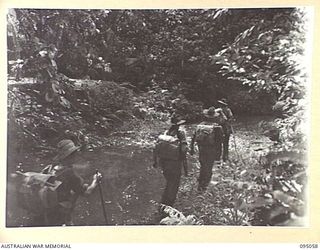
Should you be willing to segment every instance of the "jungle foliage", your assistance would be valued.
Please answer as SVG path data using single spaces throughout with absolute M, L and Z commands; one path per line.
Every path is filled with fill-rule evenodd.
M 39 71 L 39 51 L 50 50 L 49 56 L 53 67 L 59 72 L 69 77 L 81 79 L 85 78 L 123 82 L 129 82 L 143 91 L 154 83 L 171 91 L 176 89 L 189 100 L 202 101 L 206 105 L 213 105 L 218 98 L 227 97 L 237 112 L 250 113 L 271 113 L 271 107 L 276 101 L 277 95 L 266 91 L 262 93 L 248 93 L 251 88 L 239 85 L 243 79 L 235 77 L 228 79 L 218 72 L 220 67 L 215 61 L 217 53 L 226 47 L 233 44 L 233 50 L 237 49 L 235 39 L 248 42 L 250 28 L 255 27 L 254 33 L 259 35 L 259 43 L 252 42 L 246 53 L 252 50 L 252 61 L 249 56 L 236 59 L 239 65 L 246 58 L 247 70 L 256 65 L 257 55 L 262 58 L 257 65 L 262 65 L 270 59 L 269 64 L 280 68 L 279 74 L 285 74 L 284 69 L 286 62 L 276 58 L 282 58 L 285 51 L 277 52 L 275 48 L 282 44 L 273 44 L 269 37 L 271 31 L 283 37 L 282 41 L 289 41 L 293 39 L 293 25 L 299 18 L 293 9 L 231 9 L 181 10 L 57 10 L 35 9 L 18 9 L 10 11 L 8 16 L 10 21 L 8 27 L 10 33 L 8 46 L 13 52 L 9 54 L 9 58 L 18 53 L 22 59 L 26 60 L 24 68 L 33 76 L 32 70 Z M 244 99 L 253 104 L 248 106 L 243 105 L 242 100 L 236 95 L 239 91 L 243 92 Z M 260 83 L 270 75 L 267 70 L 262 74 L 257 74 L 257 78 Z M 265 48 L 272 44 L 272 52 L 264 52 L 258 47 L 263 43 Z M 285 45 L 294 49 L 299 41 Z M 50 76 L 52 70 L 47 70 Z M 257 103 L 261 108 L 255 108 Z M 234 58 L 239 54 L 233 53 Z
M 275 144 L 267 148 L 266 163 L 256 162 L 252 165 L 267 169 L 260 196 L 246 205 L 235 203 L 248 211 L 257 203 L 269 212 L 287 216 L 304 214 L 297 207 L 303 204 L 306 180 L 306 162 L 300 160 L 306 158 L 306 135 L 305 126 L 307 74 L 303 63 L 305 59 L 306 22 L 305 11 L 298 9 L 273 8 L 269 9 L 222 9 L 136 10 L 79 10 L 11 9 L 8 14 L 8 74 L 16 79 L 9 86 L 9 100 L 8 111 L 10 135 L 20 136 L 16 141 L 26 138 L 50 149 L 61 130 L 66 130 L 82 144 L 89 139 L 84 135 L 96 130 L 108 134 L 127 120 L 150 119 L 166 120 L 172 112 L 178 112 L 190 122 L 198 120 L 203 107 L 214 105 L 219 98 L 226 97 L 235 114 L 257 115 L 272 114 L 278 118 L 270 123 L 262 122 L 261 126 Z M 235 204 L 230 211 L 223 211 L 228 221 L 230 215 L 238 217 Z M 259 224 L 272 224 L 269 220 L 272 216 Z M 20 84 L 27 77 L 34 80 Z M 48 135 L 52 135 L 53 140 L 49 143 Z M 242 211 L 241 218 L 248 218 Z

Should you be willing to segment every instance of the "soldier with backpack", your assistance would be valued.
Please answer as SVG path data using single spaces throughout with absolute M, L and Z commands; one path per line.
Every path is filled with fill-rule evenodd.
M 215 161 L 219 161 L 221 156 L 222 148 L 222 144 L 223 132 L 220 123 L 223 118 L 219 113 L 217 113 L 215 107 L 210 107 L 209 109 L 205 109 L 203 112 L 206 121 L 200 123 L 197 127 L 192 138 L 190 154 L 194 154 L 194 145 L 196 142 L 199 150 L 200 173 L 198 180 L 198 191 L 205 191 L 211 179 L 213 165 Z
M 90 185 L 84 183 L 82 178 L 73 170 L 73 165 L 77 156 L 77 153 L 80 147 L 75 145 L 72 140 L 65 139 L 58 143 L 58 153 L 54 159 L 54 164 L 48 166 L 40 173 L 31 172 L 21 173 L 26 177 L 19 189 L 18 198 L 20 200 L 21 206 L 30 212 L 34 215 L 34 226 L 48 226 L 73 225 L 72 218 L 72 213 L 76 203 L 77 199 L 80 195 L 89 195 L 95 189 L 102 174 L 96 173 L 93 177 L 93 179 Z
M 187 144 L 185 132 L 183 130 L 179 129 L 181 125 L 185 123 L 185 120 L 182 120 L 174 116 L 171 120 L 171 127 L 163 134 L 159 136 L 158 141 L 154 150 L 154 168 L 160 166 L 163 172 L 166 182 L 166 186 L 162 198 L 161 203 L 170 206 L 174 204 L 179 187 L 180 183 L 182 168 L 187 150 Z
M 223 129 L 224 134 L 223 143 L 223 155 L 222 157 L 224 162 L 228 160 L 229 150 L 229 145 L 230 135 L 233 133 L 231 123 L 234 119 L 233 113 L 232 112 L 227 103 L 226 99 L 222 98 L 224 99 L 219 100 L 218 103 L 223 114 L 226 118 L 226 120 L 221 124 Z

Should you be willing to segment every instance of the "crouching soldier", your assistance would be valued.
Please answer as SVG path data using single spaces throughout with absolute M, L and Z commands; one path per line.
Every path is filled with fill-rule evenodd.
M 222 151 L 222 146 L 223 134 L 222 127 L 217 123 L 218 115 L 214 107 L 210 107 L 209 109 L 205 109 L 203 112 L 206 121 L 200 123 L 197 127 L 193 135 L 190 148 L 190 154 L 194 154 L 194 144 L 197 143 L 198 148 L 199 152 L 200 172 L 198 180 L 198 191 L 205 191 L 211 179 L 212 174 L 212 170 L 214 162 L 220 160 Z
M 175 202 L 180 183 L 182 168 L 187 150 L 187 144 L 185 132 L 183 130 L 179 129 L 181 125 L 186 122 L 175 117 L 174 117 L 171 120 L 171 127 L 164 134 L 159 136 L 158 141 L 154 150 L 154 167 L 160 166 L 163 172 L 166 182 L 164 193 L 163 192 L 161 203 L 172 207 Z

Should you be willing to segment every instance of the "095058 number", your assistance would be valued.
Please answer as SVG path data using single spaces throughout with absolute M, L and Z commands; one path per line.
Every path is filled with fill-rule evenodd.
M 318 248 L 318 244 L 300 244 L 299 247 L 305 249 L 313 249 Z

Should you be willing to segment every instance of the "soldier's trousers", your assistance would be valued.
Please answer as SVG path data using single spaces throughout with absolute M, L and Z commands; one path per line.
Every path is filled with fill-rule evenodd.
M 223 161 L 224 161 L 228 160 L 229 150 L 229 146 L 230 134 L 225 134 L 223 140 L 223 156 L 222 154 Z
M 162 198 L 161 203 L 172 207 L 176 199 L 177 191 L 178 193 L 180 183 L 181 175 L 182 162 L 179 160 L 168 160 L 160 159 L 160 166 L 162 167 L 163 173 L 164 176 L 166 180 L 166 184 L 164 192 L 162 196 Z
M 223 161 L 224 161 L 228 160 L 229 152 L 229 144 L 230 136 L 232 132 L 232 128 L 230 124 L 226 123 L 228 124 L 223 125 L 223 137 L 222 141 L 223 149 L 222 157 Z
M 200 173 L 198 181 L 199 182 L 198 186 L 198 190 L 205 190 L 207 187 L 211 179 L 212 175 L 212 170 L 214 162 L 215 161 L 220 160 L 221 150 L 221 146 L 218 148 L 214 146 L 200 146 L 199 144 L 199 155 L 200 169 Z

